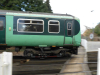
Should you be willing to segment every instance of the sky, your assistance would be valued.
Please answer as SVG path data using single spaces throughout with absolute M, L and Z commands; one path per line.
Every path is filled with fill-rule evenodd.
M 86 30 L 85 26 L 87 26 L 91 28 L 94 28 L 100 21 L 100 0 L 50 0 L 50 4 L 53 11 L 53 13 L 65 14 L 67 14 L 65 13 L 70 14 L 74 16 L 79 18 L 80 20 L 81 33 L 82 35 L 85 30 Z

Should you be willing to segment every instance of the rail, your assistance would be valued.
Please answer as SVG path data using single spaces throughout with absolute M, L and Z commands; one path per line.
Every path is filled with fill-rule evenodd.
M 98 48 L 98 58 L 97 62 L 98 60 L 97 67 L 97 75 L 100 75 L 100 48 Z

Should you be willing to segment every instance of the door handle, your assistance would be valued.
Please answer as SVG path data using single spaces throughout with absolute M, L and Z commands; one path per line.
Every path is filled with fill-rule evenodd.
M 11 31 L 11 27 L 9 27 L 9 31 Z

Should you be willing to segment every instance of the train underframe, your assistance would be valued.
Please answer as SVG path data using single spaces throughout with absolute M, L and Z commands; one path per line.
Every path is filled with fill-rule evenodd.
M 62 57 L 67 55 L 68 53 L 75 54 L 77 55 L 78 53 L 78 47 L 26 47 L 23 53 L 24 56 L 29 57 L 37 57 L 35 56 L 42 57 L 47 57 L 51 56 Z M 19 52 L 22 47 L 18 46 L 20 47 L 16 46 L 18 47 L 15 47 L 15 51 L 18 52 Z M 4 46 L 0 46 L 0 50 L 4 50 L 9 47 Z

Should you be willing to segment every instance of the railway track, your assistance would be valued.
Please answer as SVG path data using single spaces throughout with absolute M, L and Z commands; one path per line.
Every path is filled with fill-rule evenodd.
M 45 74 L 43 75 L 47 74 L 45 75 L 49 74 L 53 74 L 56 75 L 54 74 L 59 73 L 63 66 L 66 61 L 71 58 L 70 56 L 57 58 L 58 57 L 53 58 L 41 59 L 34 58 L 32 59 L 28 59 L 24 57 L 20 57 L 16 56 L 18 57 L 12 57 L 14 58 L 13 63 L 14 63 L 13 66 L 13 75 L 39 75 L 43 74 L 41 75 Z
M 89 52 L 87 53 L 88 57 L 88 62 L 98 62 L 98 52 L 96 51 L 92 52 Z M 97 63 L 91 63 L 87 65 L 89 66 L 89 68 L 91 71 L 96 70 L 97 70 Z M 97 72 L 92 72 L 92 75 L 97 75 Z M 89 56 L 93 56 L 95 58 L 90 58 Z
M 40 59 L 35 58 L 31 59 L 29 59 L 21 57 L 14 57 L 13 64 L 14 62 L 13 67 L 13 75 L 63 75 L 61 74 L 68 75 L 93 75 L 91 74 L 96 75 L 92 73 L 96 73 L 96 69 L 95 68 L 93 72 L 93 70 L 89 70 L 88 67 L 89 62 L 87 60 L 87 55 L 83 47 L 81 47 L 80 46 L 78 55 L 73 55 L 70 57 L 64 57 L 56 58 L 58 57 L 54 58 Z M 89 56 L 88 58 L 93 58 L 93 56 Z M 92 63 L 91 61 L 90 64 Z M 93 64 L 95 64 L 94 62 Z

